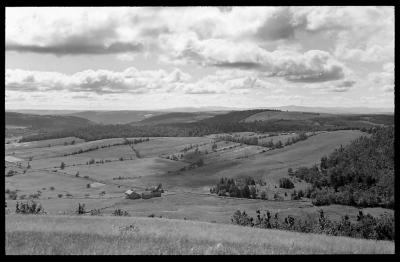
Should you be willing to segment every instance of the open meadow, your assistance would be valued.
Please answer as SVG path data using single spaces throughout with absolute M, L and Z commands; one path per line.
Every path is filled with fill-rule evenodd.
M 203 254 L 209 255 L 216 254 L 346 254 L 394 254 L 394 243 L 389 241 L 377 241 L 357 239 L 342 237 L 331 237 L 314 234 L 305 234 L 275 230 L 260 229 L 195 221 L 189 221 L 159 218 L 119 217 L 57 216 L 36 216 L 6 215 L 6 254 L 51 254 L 55 255 L 70 254 L 107 254 Z

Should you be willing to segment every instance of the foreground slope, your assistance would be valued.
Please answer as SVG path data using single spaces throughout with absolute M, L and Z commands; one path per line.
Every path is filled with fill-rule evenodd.
M 123 217 L 56 216 L 6 215 L 6 254 L 315 254 L 319 253 L 330 254 L 342 253 L 355 254 L 394 253 L 394 243 L 386 241 L 374 241 L 330 236 L 251 228 L 238 226 L 169 219 L 151 218 Z

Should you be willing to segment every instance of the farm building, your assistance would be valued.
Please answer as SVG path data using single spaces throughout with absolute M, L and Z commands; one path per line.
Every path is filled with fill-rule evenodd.
M 141 195 L 137 193 L 132 190 L 131 191 L 130 189 L 126 191 L 125 194 L 127 199 L 140 199 L 141 197 Z
M 144 199 L 148 199 L 156 197 L 161 197 L 161 192 L 157 191 L 152 191 L 154 192 L 142 192 L 141 198 L 142 197 Z
M 156 187 L 154 186 L 147 188 L 146 187 L 146 191 L 157 192 L 164 193 L 164 190 L 162 188 L 162 184 L 160 184 Z

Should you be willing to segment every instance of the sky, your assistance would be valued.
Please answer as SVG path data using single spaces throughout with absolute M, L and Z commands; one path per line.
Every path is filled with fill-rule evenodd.
M 334 107 L 367 107 L 394 108 L 394 7 L 387 6 L 303 7 L 240 7 L 35 7 L 6 7 L 5 90 L 5 109 L 114 110 L 163 109 L 168 108 L 218 106 L 243 108 L 276 107 L 288 105 Z

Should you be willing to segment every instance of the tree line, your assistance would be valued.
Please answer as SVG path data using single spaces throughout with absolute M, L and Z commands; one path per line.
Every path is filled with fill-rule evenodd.
M 260 209 L 256 211 L 257 215 L 255 218 L 251 217 L 244 211 L 237 210 L 231 217 L 231 222 L 237 225 L 269 229 L 274 229 L 301 232 L 304 233 L 312 233 L 359 238 L 379 240 L 394 240 L 395 236 L 395 224 L 394 215 L 386 213 L 383 214 L 378 217 L 374 217 L 369 214 L 365 214 L 360 210 L 355 222 L 351 221 L 348 215 L 342 216 L 340 221 L 334 221 L 329 219 L 321 208 L 319 211 L 319 215 L 318 219 L 310 218 L 306 219 L 302 219 L 289 215 L 281 219 L 278 213 L 273 214 L 268 211 L 261 213 Z

